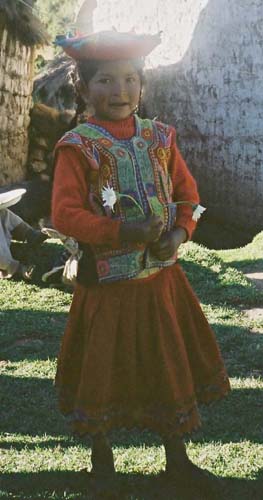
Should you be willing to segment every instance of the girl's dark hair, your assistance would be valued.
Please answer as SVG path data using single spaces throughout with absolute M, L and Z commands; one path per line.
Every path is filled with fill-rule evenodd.
M 101 60 L 77 60 L 76 63 L 76 67 L 75 74 L 73 79 L 75 82 L 78 78 L 87 85 L 96 73 L 98 71 L 99 67 L 102 62 Z M 144 61 L 141 57 L 141 59 L 132 59 L 131 61 L 138 72 L 140 79 L 142 88 L 145 82 L 144 71 Z M 82 114 L 86 110 L 86 105 L 83 99 L 79 93 L 76 93 L 76 102 L 77 106 L 76 111 L 76 122 L 78 116 Z M 139 110 L 138 114 L 140 114 L 140 101 L 139 104 Z

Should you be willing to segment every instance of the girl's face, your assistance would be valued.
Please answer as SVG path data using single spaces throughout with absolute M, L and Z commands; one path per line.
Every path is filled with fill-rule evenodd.
M 84 92 L 84 96 L 94 108 L 95 112 L 95 117 L 100 119 L 117 121 L 122 120 L 130 116 L 134 111 L 139 103 L 141 88 L 141 81 L 138 71 L 131 61 L 107 61 L 101 63 L 97 71 L 85 88 Z

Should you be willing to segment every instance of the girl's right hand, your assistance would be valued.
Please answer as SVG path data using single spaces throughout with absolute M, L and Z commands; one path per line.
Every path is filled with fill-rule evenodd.
M 125 223 L 121 224 L 120 229 L 120 240 L 132 243 L 143 243 L 147 244 L 158 240 L 163 230 L 164 224 L 160 216 L 153 215 L 143 221 L 137 222 L 133 222 Z

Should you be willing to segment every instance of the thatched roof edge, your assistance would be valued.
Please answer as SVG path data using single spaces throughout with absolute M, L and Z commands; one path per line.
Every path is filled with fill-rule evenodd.
M 1 19 L 0 24 L 0 29 L 6 25 L 7 25 L 9 32 L 24 45 L 28 46 L 41 45 L 47 44 L 49 41 L 49 36 L 40 20 L 33 14 L 33 11 L 31 6 L 33 2 L 23 0 L 23 2 L 16 0 L 0 0 L 0 15 Z

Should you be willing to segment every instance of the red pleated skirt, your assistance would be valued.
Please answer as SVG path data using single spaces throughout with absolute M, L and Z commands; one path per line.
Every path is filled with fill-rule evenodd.
M 209 403 L 226 395 L 230 388 L 228 379 L 215 336 L 202 311 L 197 298 L 178 263 L 146 279 L 91 286 L 87 288 L 77 284 L 75 289 L 69 317 L 58 360 L 56 383 L 58 389 L 60 410 L 69 418 L 73 430 L 81 435 L 87 433 L 91 434 L 121 427 L 150 429 L 163 435 L 186 434 L 198 428 L 200 423 L 197 403 Z

